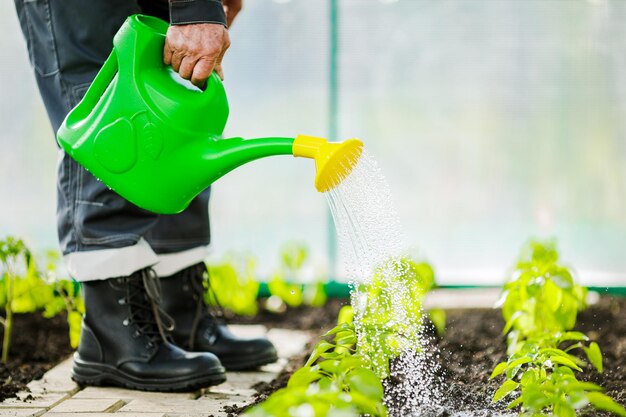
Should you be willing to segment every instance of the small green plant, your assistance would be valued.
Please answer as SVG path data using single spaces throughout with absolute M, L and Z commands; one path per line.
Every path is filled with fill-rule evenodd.
M 389 361 L 407 351 L 414 350 L 422 321 L 422 304 L 425 294 L 434 287 L 434 272 L 428 264 L 415 262 L 407 258 L 395 258 L 378 268 L 370 284 L 360 289 L 365 295 L 365 303 L 356 306 L 356 311 L 350 306 L 343 307 L 339 313 L 338 326 L 325 334 L 323 339 L 316 345 L 306 364 L 292 375 L 286 388 L 277 391 L 264 402 L 244 414 L 250 417 L 270 416 L 281 417 L 302 415 L 313 416 L 336 416 L 355 417 L 363 415 L 382 417 L 387 416 L 387 409 L 384 403 L 384 389 L 381 381 L 389 375 Z M 293 269 L 299 268 L 305 256 L 299 251 L 283 259 Z M 360 330 L 358 337 L 354 325 L 355 312 L 359 317 Z M 398 311 L 406 311 L 406 315 L 398 318 Z
M 0 261 L 3 267 L 1 299 L 1 303 L 5 311 L 5 317 L 0 322 L 4 326 L 4 331 L 2 349 L 2 362 L 7 363 L 8 359 L 13 322 L 14 302 L 15 289 L 21 264 L 24 270 L 28 271 L 28 275 L 31 275 L 31 255 L 23 241 L 10 236 L 0 242 Z
M 391 259 L 376 270 L 370 283 L 361 290 L 366 294 L 364 305 L 357 306 L 361 331 L 359 343 L 359 352 L 368 357 L 374 364 L 379 377 L 383 379 L 389 377 L 389 362 L 403 353 L 411 350 L 420 345 L 418 339 L 422 330 L 424 317 L 423 302 L 427 293 L 435 287 L 434 271 L 430 265 L 424 262 L 418 262 L 406 257 Z M 445 332 L 445 311 L 436 309 L 428 313 L 439 334 Z
M 511 280 L 504 285 L 502 312 L 506 323 L 504 331 L 508 336 L 509 355 L 516 351 L 518 343 L 523 343 L 524 339 L 539 334 L 552 334 L 573 329 L 576 322 L 578 312 L 586 308 L 586 288 L 575 283 L 572 272 L 565 266 L 558 262 L 559 256 L 554 242 L 542 242 L 532 241 L 523 250 L 514 270 Z
M 59 254 L 54 251 L 48 251 L 45 271 L 39 270 L 34 256 L 22 240 L 12 237 L 8 237 L 0 243 L 0 260 L 3 266 L 3 274 L 0 283 L 0 305 L 5 309 L 5 317 L 1 322 L 5 328 L 2 361 L 7 362 L 10 346 L 10 340 L 14 314 L 31 313 L 42 310 L 44 317 L 49 318 L 55 316 L 64 310 L 67 314 L 67 319 L 69 330 L 70 344 L 74 349 L 78 346 L 82 316 L 84 312 L 84 305 L 80 292 L 80 285 L 76 282 L 58 278 L 56 274 L 56 264 L 59 259 Z
M 268 288 L 273 299 L 270 305 L 277 304 L 272 308 L 276 310 L 281 310 L 281 303 L 291 307 L 297 307 L 304 304 L 316 307 L 324 305 L 327 298 L 324 286 L 324 281 L 320 279 L 313 283 L 303 284 L 303 270 L 309 257 L 309 252 L 306 246 L 302 244 L 294 242 L 289 242 L 282 247 L 280 255 L 280 264 L 276 271 L 268 283 Z
M 79 346 L 82 321 L 85 310 L 84 301 L 81 295 L 80 286 L 76 281 L 71 281 L 63 279 L 52 282 L 53 293 L 53 297 L 50 302 L 46 307 L 43 313 L 44 317 L 50 318 L 55 316 L 64 310 L 66 312 L 69 331 L 70 346 L 75 349 Z
M 588 405 L 626 417 L 626 409 L 601 392 L 603 388 L 593 383 L 582 382 L 577 379 L 575 372 L 580 372 L 587 363 L 571 352 L 582 352 L 599 373 L 603 371 L 601 350 L 597 343 L 591 342 L 585 334 L 571 330 L 575 325 L 578 312 L 586 307 L 586 289 L 575 284 L 571 271 L 557 261 L 559 257 L 554 242 L 539 242 L 533 241 L 525 248 L 515 268 L 512 279 L 504 286 L 502 311 L 506 322 L 503 333 L 507 335 L 509 359 L 497 365 L 491 375 L 492 379 L 504 374 L 505 380 L 493 396 L 493 402 L 514 398 L 508 404 L 508 408 L 520 407 L 524 416 L 554 415 L 560 417 L 575 417 L 576 411 Z
M 315 416 L 328 416 L 357 417 L 363 415 L 369 415 L 373 417 L 384 417 L 387 413 L 383 401 L 384 390 L 379 378 L 371 369 L 371 364 L 366 357 L 356 352 L 356 336 L 353 324 L 347 321 L 341 322 L 324 335 L 324 339 L 318 342 L 304 367 L 295 372 L 290 378 L 287 387 L 275 392 L 264 402 L 246 412 L 247 417 L 288 417 L 300 415 Z M 349 309 L 340 311 L 340 320 L 351 320 L 351 313 Z
M 66 313 L 69 330 L 69 334 L 70 344 L 73 349 L 77 348 L 79 344 L 82 321 L 82 317 L 85 312 L 85 308 L 80 285 L 77 281 L 65 279 L 61 279 L 57 274 L 57 266 L 60 257 L 58 252 L 48 250 L 45 269 L 42 273 L 51 290 L 51 295 L 44 308 L 43 316 L 47 318 L 53 317 L 64 311 Z
M 205 300 L 209 305 L 220 306 L 229 310 L 236 314 L 252 316 L 256 314 L 258 310 L 257 303 L 257 298 L 259 290 L 259 283 L 256 277 L 256 262 L 254 258 L 250 256 L 241 256 L 229 255 L 222 262 L 214 264 L 207 265 L 209 272 L 205 290 Z

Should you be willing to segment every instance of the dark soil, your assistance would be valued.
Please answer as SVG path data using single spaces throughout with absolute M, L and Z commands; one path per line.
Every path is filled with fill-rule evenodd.
M 442 375 L 445 383 L 443 391 L 444 407 L 427 413 L 443 417 L 459 411 L 473 411 L 475 415 L 489 416 L 503 410 L 490 404 L 493 394 L 499 385 L 500 379 L 489 381 L 489 377 L 496 364 L 505 359 L 506 342 L 501 333 L 504 324 L 500 310 L 456 310 L 448 311 L 447 331 L 444 337 L 436 342 L 441 352 Z M 596 382 L 606 389 L 606 393 L 622 405 L 626 405 L 626 299 L 603 297 L 598 304 L 590 307 L 579 316 L 576 329 L 584 332 L 593 340 L 597 341 L 603 351 L 604 361 L 604 372 L 599 374 L 589 365 L 580 376 L 581 380 Z M 580 411 L 579 416 L 590 417 L 607 417 L 612 414 L 595 411 L 589 407 Z
M 264 300 L 259 301 L 259 311 L 257 315 L 251 317 L 237 316 L 226 316 L 226 322 L 229 324 L 262 324 L 269 328 L 280 327 L 278 328 L 308 330 L 320 330 L 324 329 L 328 330 L 336 325 L 337 318 L 340 308 L 345 305 L 349 304 L 349 300 L 345 299 L 329 299 L 323 308 L 303 305 L 295 308 L 287 307 L 286 311 L 279 313 L 271 312 L 263 308 Z
M 445 416 L 457 411 L 469 410 L 473 411 L 487 409 L 484 415 L 489 415 L 493 410 L 490 405 L 490 400 L 497 387 L 497 383 L 489 382 L 489 377 L 496 364 L 506 359 L 506 342 L 501 333 L 504 326 L 500 311 L 491 309 L 474 309 L 470 310 L 451 310 L 447 312 L 447 325 L 445 336 L 433 342 L 438 346 L 441 358 L 440 364 L 443 381 L 442 387 L 444 403 L 442 409 L 436 411 L 438 415 Z
M 502 405 L 492 405 L 491 400 L 500 380 L 490 381 L 489 377 L 496 364 L 506 359 L 506 342 L 501 333 L 504 325 L 500 310 L 489 309 L 447 310 L 447 330 L 443 338 L 433 337 L 431 342 L 440 352 L 440 375 L 443 381 L 442 388 L 443 403 L 441 407 L 425 409 L 423 415 L 430 417 L 446 417 L 462 411 L 470 412 L 474 416 L 494 416 L 505 411 Z M 626 404 L 626 298 L 603 297 L 598 304 L 592 306 L 579 316 L 577 328 L 599 343 L 604 355 L 604 374 L 599 374 L 590 366 L 585 369 L 580 379 L 597 383 L 605 388 L 607 394 L 622 404 Z M 308 329 L 320 329 L 320 333 L 334 325 L 339 305 L 326 309 L 304 309 L 295 314 L 286 314 L 292 324 L 309 323 Z M 311 349 L 307 349 L 305 354 L 292 358 L 283 372 L 273 382 L 254 385 L 257 391 L 255 404 L 260 402 L 273 392 L 285 386 L 291 374 L 304 364 Z M 578 413 L 583 417 L 607 417 L 612 415 L 587 408 Z M 242 412 L 246 408 L 228 407 L 227 412 L 234 416 Z M 341 305 L 348 301 L 335 301 Z M 315 337 L 309 348 L 317 341 Z
M 604 372 L 599 374 L 589 367 L 585 370 L 584 379 L 598 384 L 605 388 L 605 393 L 622 405 L 626 405 L 626 298 L 611 298 L 607 297 L 601 299 L 599 304 L 583 312 L 580 316 L 577 330 L 584 332 L 593 340 L 598 343 L 602 351 L 604 359 Z M 604 415 L 608 416 L 608 413 L 595 413 L 591 411 L 581 414 L 586 417 Z
M 70 355 L 72 351 L 69 341 L 67 320 L 65 314 L 49 319 L 45 318 L 39 313 L 14 315 L 14 321 L 11 344 L 9 352 L 9 360 L 7 364 L 0 363 L 0 401 L 14 396 L 18 392 L 26 389 L 26 384 L 32 380 L 41 378 L 45 372 Z M 4 328 L 0 325 L 0 340 L 3 338 Z

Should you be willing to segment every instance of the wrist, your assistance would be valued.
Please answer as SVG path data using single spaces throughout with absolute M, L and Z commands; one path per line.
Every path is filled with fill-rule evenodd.
M 170 0 L 169 4 L 170 12 L 170 21 L 171 25 L 181 25 L 203 23 L 220 24 L 226 27 L 226 18 L 223 6 L 220 0 Z

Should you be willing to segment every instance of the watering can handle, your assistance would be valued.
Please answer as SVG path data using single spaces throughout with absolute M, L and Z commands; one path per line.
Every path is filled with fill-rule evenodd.
M 155 17 L 136 14 L 129 17 L 114 39 L 114 53 L 117 57 L 120 80 L 124 83 L 134 83 L 142 79 L 148 69 L 157 69 L 166 72 L 172 68 L 163 64 L 163 53 L 165 38 L 169 25 L 164 21 Z M 184 90 L 190 93 L 187 97 L 192 100 L 205 96 L 210 96 L 215 89 L 221 87 L 221 81 L 214 71 L 207 81 L 205 88 L 199 90 L 203 93 L 198 95 L 198 88 L 178 75 L 170 75 L 171 81 L 181 87 L 180 93 L 184 94 Z

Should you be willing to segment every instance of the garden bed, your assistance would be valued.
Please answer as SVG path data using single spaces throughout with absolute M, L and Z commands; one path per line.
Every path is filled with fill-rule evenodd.
M 490 405 L 491 398 L 499 383 L 488 378 L 497 363 L 506 359 L 506 343 L 501 333 L 504 323 L 500 311 L 491 309 L 472 309 L 467 310 L 449 310 L 446 335 L 441 338 L 433 337 L 432 343 L 438 346 L 441 353 L 440 360 L 444 402 L 441 408 L 430 410 L 427 414 L 445 416 L 461 411 L 480 411 L 480 415 L 488 416 L 501 412 L 503 408 Z M 13 396 L 18 391 L 23 390 L 30 380 L 40 378 L 42 374 L 71 353 L 67 332 L 67 323 L 63 315 L 50 319 L 43 319 L 40 314 L 17 315 L 10 362 L 7 366 L 0 365 L 2 384 L 0 391 L 0 400 Z M 588 366 L 581 379 L 595 382 L 606 388 L 606 393 L 622 404 L 626 404 L 626 298 L 602 297 L 598 303 L 580 314 L 577 329 L 586 333 L 602 347 L 604 359 L 604 373 L 600 375 Z M 236 317 L 229 319 L 228 323 L 249 324 L 263 324 L 270 328 L 277 327 L 319 331 L 320 334 L 334 325 L 341 306 L 347 304 L 347 300 L 332 299 L 324 308 L 305 307 L 291 308 L 281 315 L 261 310 L 256 317 Z M 263 400 L 272 392 L 284 386 L 292 373 L 304 364 L 309 352 L 304 352 L 292 359 L 275 381 L 255 385 L 257 402 Z M 585 417 L 606 416 L 610 414 L 587 409 L 580 414 Z M 241 408 L 233 407 L 228 410 L 234 414 L 241 412 Z
M 431 344 L 436 345 L 440 352 L 443 403 L 441 407 L 424 411 L 425 415 L 443 417 L 463 411 L 482 416 L 498 415 L 505 411 L 503 405 L 491 405 L 491 399 L 499 384 L 496 380 L 489 381 L 489 377 L 496 364 L 506 359 L 506 343 L 502 331 L 504 323 L 500 309 L 460 309 L 447 311 L 448 320 L 446 334 L 441 338 L 432 335 Z M 581 379 L 598 383 L 606 389 L 606 393 L 621 404 L 626 404 L 626 298 L 602 297 L 599 302 L 580 314 L 577 329 L 586 333 L 593 340 L 598 342 L 603 349 L 604 363 L 604 373 L 599 375 L 590 365 L 585 370 Z M 285 386 L 291 374 L 305 363 L 307 353 L 293 359 L 275 381 L 254 386 L 257 391 L 256 402 L 262 401 L 272 392 Z M 578 415 L 586 417 L 604 417 L 610 414 L 587 408 Z M 242 412 L 245 408 L 232 407 L 233 414 Z
M 18 392 L 26 389 L 26 384 L 32 380 L 41 378 L 45 372 L 70 355 L 72 351 L 69 340 L 67 319 L 64 313 L 52 318 L 44 318 L 41 313 L 17 314 L 13 317 L 15 318 L 8 364 L 0 364 L 0 401 L 14 396 Z M 0 339 L 5 329 L 0 325 Z

